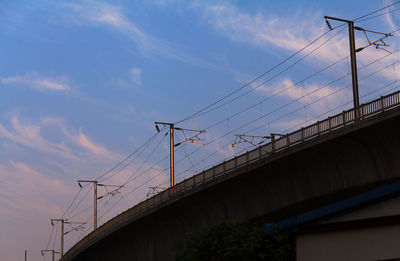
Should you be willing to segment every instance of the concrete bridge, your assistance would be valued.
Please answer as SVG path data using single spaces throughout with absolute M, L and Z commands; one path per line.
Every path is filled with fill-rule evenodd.
M 63 261 L 98 260 L 155 260 L 159 261 L 172 260 L 179 241 L 184 239 L 187 233 L 215 223 L 228 220 L 236 222 L 253 221 L 263 224 L 290 217 L 400 179 L 400 93 L 396 92 L 363 105 L 359 108 L 361 119 L 354 119 L 354 108 L 291 133 L 270 143 L 248 152 L 200 173 L 176 185 L 118 215 L 85 237 L 68 251 L 62 259 Z

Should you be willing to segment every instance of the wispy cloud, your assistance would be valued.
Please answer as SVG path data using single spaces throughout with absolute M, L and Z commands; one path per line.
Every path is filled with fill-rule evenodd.
M 199 4 L 198 8 L 202 9 L 204 14 L 205 19 L 214 29 L 232 40 L 258 47 L 263 48 L 267 51 L 284 50 L 294 52 L 301 49 L 327 30 L 321 11 L 294 14 L 289 17 L 265 16 L 261 13 L 252 14 L 240 11 L 234 5 L 220 4 L 215 5 Z M 312 61 L 327 62 L 332 62 L 349 55 L 347 33 L 339 34 L 332 40 L 324 44 L 323 43 L 337 31 L 338 29 L 311 45 L 303 54 L 309 52 L 313 49 L 318 47 L 317 51 L 312 54 Z M 377 51 L 372 48 L 368 48 L 359 53 L 359 61 L 361 65 L 371 61 L 387 53 Z M 358 46 L 365 46 L 365 39 L 358 37 L 356 44 Z M 387 17 L 388 23 L 393 24 L 388 15 Z M 304 18 L 306 14 L 307 19 Z
M 79 160 L 71 151 L 71 150 L 62 143 L 53 143 L 47 140 L 41 136 L 40 132 L 41 126 L 37 124 L 21 124 L 17 116 L 13 116 L 11 120 L 12 124 L 12 129 L 8 129 L 0 124 L 0 136 L 9 140 L 17 144 L 25 146 L 39 151 L 69 159 L 75 160 Z
M 206 19 L 214 28 L 233 40 L 249 44 L 263 48 L 267 50 L 276 49 L 280 49 L 292 51 L 297 51 L 305 46 L 314 38 L 319 34 L 326 31 L 324 22 L 321 20 L 322 16 L 320 12 L 307 15 L 308 19 L 304 19 L 304 13 L 297 15 L 295 14 L 289 17 L 265 17 L 262 13 L 252 14 L 239 11 L 232 5 L 200 5 L 204 10 L 204 15 Z M 321 59 L 335 60 L 347 55 L 346 42 L 345 37 L 338 36 L 333 47 L 337 49 L 333 52 L 331 47 L 322 47 L 318 57 Z
M 308 84 L 296 85 L 293 81 L 288 78 L 286 78 L 281 81 L 268 87 L 264 86 L 261 86 L 257 89 L 258 91 L 268 93 L 269 95 L 274 94 L 283 97 L 289 98 L 290 100 L 294 100 L 298 99 L 301 103 L 309 103 L 318 99 L 324 99 L 332 101 L 332 100 L 341 99 L 341 97 L 337 97 L 331 94 L 341 88 L 328 87 L 313 83 L 314 84 Z M 343 92 L 347 91 L 345 88 Z
M 33 89 L 41 91 L 48 91 L 46 90 L 55 91 L 66 91 L 71 89 L 71 84 L 68 78 L 64 76 L 55 78 L 49 77 L 40 76 L 40 75 L 34 72 L 35 73 L 28 73 L 24 75 L 19 75 L 1 78 L 1 83 L 7 85 L 19 85 L 26 86 Z
M 101 156 L 108 159 L 115 160 L 122 158 L 121 156 L 115 153 L 108 150 L 103 146 L 99 144 L 94 143 L 93 141 L 89 139 L 90 138 L 81 132 L 79 132 L 79 135 L 75 136 L 74 139 L 80 146 L 86 149 L 95 155 Z
M 132 68 L 130 71 L 131 76 L 131 80 L 134 84 L 139 85 L 141 85 L 142 81 L 141 79 L 142 69 L 138 68 Z
M 187 64 L 220 70 L 227 70 L 226 68 L 207 61 L 201 58 L 196 57 L 187 52 L 183 51 L 184 47 L 177 47 L 178 43 L 170 43 L 154 36 L 144 31 L 130 19 L 126 15 L 123 8 L 119 6 L 106 3 L 94 2 L 91 1 L 78 4 L 73 3 L 61 3 L 63 8 L 68 11 L 68 23 L 78 26 L 100 26 L 111 29 L 124 35 L 132 41 L 136 45 L 143 55 L 149 56 L 152 55 L 159 55 L 182 62 Z
M 27 123 L 21 123 L 17 116 L 13 116 L 11 119 L 12 124 L 12 128 L 7 128 L 0 124 L 0 136 L 9 140 L 17 144 L 25 146 L 32 149 L 52 155 L 56 155 L 62 158 L 80 162 L 80 161 L 84 160 L 79 156 L 83 156 L 85 151 L 90 153 L 89 157 L 101 157 L 113 161 L 119 160 L 122 156 L 116 153 L 110 151 L 103 146 L 95 143 L 87 136 L 80 131 L 69 131 L 61 119 L 49 117 L 42 118 L 40 122 L 35 124 Z M 58 143 L 46 139 L 41 133 L 42 129 L 48 126 L 57 127 L 65 136 L 60 137 L 62 141 Z M 84 149 L 83 151 L 73 147 L 72 145 L 78 146 Z M 71 146 L 67 146 L 66 143 L 72 143 Z
M 70 11 L 72 22 L 77 25 L 93 25 L 106 26 L 116 30 L 126 35 L 139 46 L 142 50 L 146 50 L 154 48 L 153 43 L 154 40 L 141 30 L 125 16 L 121 7 L 105 3 L 98 2 L 94 2 L 77 4 L 73 3 L 62 3 L 62 5 L 65 9 Z

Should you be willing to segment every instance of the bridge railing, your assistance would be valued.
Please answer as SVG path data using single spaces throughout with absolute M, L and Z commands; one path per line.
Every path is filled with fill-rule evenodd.
M 235 170 L 243 166 L 272 155 L 277 152 L 327 133 L 355 122 L 355 109 L 353 108 L 310 125 L 302 128 L 254 149 L 243 154 L 232 158 L 187 179 L 177 184 L 173 187 L 165 190 L 152 197 L 141 202 L 113 218 L 89 234 L 70 249 L 64 256 L 66 258 L 91 241 L 95 240 L 125 221 L 139 216 L 148 210 L 166 201 L 179 196 L 195 187 Z M 400 105 L 400 90 L 364 104 L 359 107 L 360 120 L 380 113 Z

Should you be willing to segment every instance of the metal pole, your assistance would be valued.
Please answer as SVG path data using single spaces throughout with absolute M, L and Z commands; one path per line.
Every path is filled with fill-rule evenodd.
M 25 250 L 25 261 L 27 261 L 27 250 Z
M 64 219 L 62 219 L 61 222 L 61 241 L 60 254 L 61 258 L 62 258 L 64 251 Z
M 55 261 L 55 252 L 56 251 L 52 250 L 52 261 Z
M 360 115 L 359 110 L 359 103 L 358 82 L 357 71 L 356 56 L 355 47 L 354 26 L 354 22 L 352 21 L 348 21 L 349 37 L 350 50 L 351 62 L 352 79 L 353 91 L 353 98 L 355 113 L 355 120 L 359 119 Z
M 174 185 L 174 125 L 172 124 L 170 124 L 170 186 L 173 187 Z
M 356 54 L 355 45 L 354 26 L 354 22 L 349 20 L 327 16 L 324 17 L 324 18 L 348 23 L 349 35 L 350 54 L 351 62 L 352 79 L 353 93 L 353 99 L 355 115 L 354 115 L 356 120 L 359 119 L 360 115 L 359 110 L 359 102 L 358 81 L 357 73 Z M 329 24 L 328 22 L 328 26 L 331 28 Z
M 97 227 L 97 181 L 95 181 L 93 182 L 94 186 L 94 231 Z

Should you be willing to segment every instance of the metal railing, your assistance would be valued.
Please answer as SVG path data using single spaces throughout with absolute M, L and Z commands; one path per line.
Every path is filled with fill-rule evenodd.
M 116 216 L 89 234 L 73 246 L 64 256 L 66 259 L 80 248 L 91 241 L 96 241 L 96 239 L 106 234 L 129 219 L 131 220 L 144 214 L 148 210 L 153 209 L 160 204 L 184 193 L 208 181 L 229 173 L 241 167 L 246 165 L 273 155 L 277 152 L 330 132 L 334 130 L 356 122 L 355 116 L 355 109 L 353 108 L 323 120 L 285 135 L 255 149 L 242 154 L 215 166 L 189 178 L 177 184 L 172 188 L 167 189 L 152 197 L 141 202 L 129 209 Z M 400 90 L 364 104 L 359 107 L 360 116 L 360 120 L 373 116 L 400 105 Z

